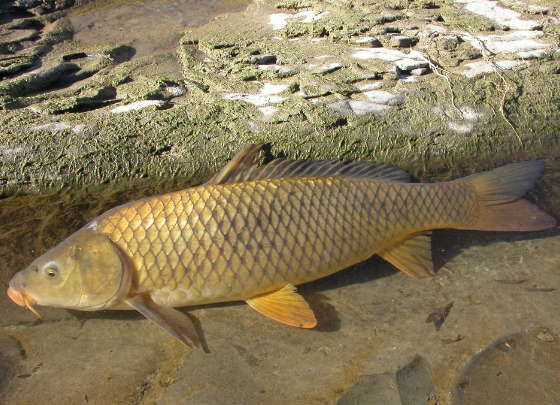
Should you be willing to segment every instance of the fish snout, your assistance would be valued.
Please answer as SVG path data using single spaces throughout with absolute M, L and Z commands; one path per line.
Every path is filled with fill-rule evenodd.
M 10 282 L 7 292 L 8 295 L 13 302 L 20 306 L 28 308 L 39 317 L 38 313 L 34 310 L 33 305 L 37 304 L 36 300 L 23 292 L 25 284 L 22 285 L 19 272 Z
M 16 289 L 11 286 L 8 289 L 7 293 L 11 300 L 18 305 L 24 307 L 26 306 L 26 299 L 23 293 L 18 292 Z

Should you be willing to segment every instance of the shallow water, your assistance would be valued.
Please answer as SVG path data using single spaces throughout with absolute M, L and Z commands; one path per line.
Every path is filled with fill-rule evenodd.
M 129 45 L 133 48 L 133 56 L 137 57 L 168 52 L 174 52 L 179 42 L 180 34 L 192 27 L 203 25 L 219 15 L 243 10 L 252 1 L 246 0 L 151 0 L 136 1 L 116 0 L 96 0 L 74 10 L 69 17 L 75 31 L 74 39 L 88 43 L 117 43 Z
M 434 403 L 457 405 L 491 405 L 484 398 L 503 398 L 514 389 L 520 402 L 535 399 L 541 404 L 554 404 L 560 401 L 558 386 L 560 379 L 560 321 L 557 317 L 560 265 L 557 249 L 560 237 L 558 229 L 532 233 L 497 233 L 442 231 L 434 234 L 433 251 L 438 274 L 434 279 L 413 280 L 377 258 L 299 288 L 317 314 L 319 325 L 316 330 L 301 330 L 274 323 L 244 305 L 230 304 L 190 309 L 210 353 L 199 350 L 192 353 L 136 313 L 111 311 L 87 313 L 39 307 L 44 321 L 39 321 L 28 311 L 13 304 L 4 293 L 0 297 L 0 399 L 18 405 L 34 403 L 39 392 L 45 405 L 58 403 L 135 404 L 268 404 L 285 402 L 307 404 L 368 404 L 405 405 Z M 30 261 L 109 208 L 139 198 L 186 187 L 189 182 L 178 180 L 172 182 L 147 180 L 136 183 L 67 190 L 45 196 L 20 195 L 0 200 L 0 288 L 5 290 L 12 275 L 26 266 Z M 529 196 L 556 218 L 560 218 L 560 159 L 552 155 L 546 159 L 547 171 Z M 468 174 L 474 166 L 479 171 L 506 163 L 485 161 L 450 169 L 433 170 L 421 177 L 433 181 Z M 429 314 L 453 302 L 440 330 L 425 321 Z

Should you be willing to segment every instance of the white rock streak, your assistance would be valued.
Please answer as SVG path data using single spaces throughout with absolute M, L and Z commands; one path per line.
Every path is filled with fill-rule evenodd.
M 112 114 L 117 114 L 135 110 L 139 110 L 150 106 L 154 106 L 159 107 L 163 106 L 166 102 L 159 100 L 146 100 L 142 101 L 135 102 L 127 105 L 117 107 L 111 110 Z
M 468 63 L 464 67 L 468 68 L 461 73 L 465 76 L 471 78 L 483 73 L 490 73 L 494 72 L 498 69 L 503 71 L 513 69 L 519 66 L 525 65 L 528 63 L 523 61 L 506 60 L 494 62 L 494 64 L 484 61 Z
M 503 8 L 498 6 L 499 3 L 495 1 L 483 0 L 456 0 L 456 2 L 466 4 L 466 9 L 471 12 L 493 20 L 511 29 L 522 30 L 533 30 L 538 28 L 542 25 L 537 21 L 520 19 L 521 14 L 512 10 Z
M 254 105 L 259 107 L 266 106 L 272 104 L 278 104 L 284 101 L 286 98 L 274 95 L 284 92 L 290 86 L 284 85 L 275 85 L 267 83 L 262 88 L 258 94 L 234 93 L 227 94 L 223 97 L 225 100 L 236 101 L 243 101 Z
M 270 20 L 268 24 L 273 26 L 273 30 L 278 30 L 282 29 L 286 27 L 288 23 L 288 19 L 294 18 L 297 19 L 302 19 L 298 22 L 305 23 L 309 23 L 323 18 L 330 13 L 327 11 L 317 15 L 315 11 L 305 11 L 295 14 L 276 13 L 269 16 Z
M 476 36 L 466 33 L 462 34 L 463 39 L 468 40 L 476 49 L 487 50 L 495 54 L 502 53 L 514 53 L 521 58 L 540 58 L 551 52 L 552 45 L 535 41 L 534 39 L 544 34 L 539 31 L 517 31 L 508 34 L 500 35 Z

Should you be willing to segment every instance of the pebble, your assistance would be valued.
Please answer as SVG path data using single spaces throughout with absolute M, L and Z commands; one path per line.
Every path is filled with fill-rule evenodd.
M 256 58 L 256 63 L 259 65 L 269 65 L 276 64 L 277 60 L 277 57 L 274 55 L 266 55 Z
M 415 37 L 401 36 L 393 36 L 391 39 L 390 44 L 391 46 L 398 47 L 409 48 L 417 44 L 418 40 L 419 39 Z
M 394 63 L 400 69 L 404 71 L 411 71 L 415 69 L 423 68 L 427 68 L 430 64 L 426 61 L 416 60 L 408 58 L 404 58 Z
M 425 67 L 423 68 L 417 68 L 410 71 L 411 74 L 415 76 L 420 76 L 428 73 L 432 70 L 426 67 Z
M 186 94 L 186 90 L 183 88 L 179 86 L 167 86 L 164 90 L 166 94 L 169 98 L 178 97 L 182 96 L 182 95 Z
M 382 46 L 381 42 L 376 38 L 372 37 L 364 37 L 366 38 L 361 38 L 354 41 L 358 44 L 364 45 L 368 45 L 373 48 L 383 47 Z
M 553 342 L 557 339 L 548 331 L 544 330 L 542 331 L 541 331 L 537 334 L 537 338 L 542 341 L 547 342 Z

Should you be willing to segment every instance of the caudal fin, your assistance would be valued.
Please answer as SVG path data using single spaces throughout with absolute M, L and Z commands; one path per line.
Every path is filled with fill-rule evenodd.
M 461 229 L 492 231 L 536 231 L 550 228 L 556 225 L 556 220 L 533 204 L 522 198 L 535 184 L 537 180 L 542 174 L 544 167 L 544 163 L 539 161 L 528 161 L 504 166 L 491 171 L 477 174 L 457 180 L 469 184 L 475 188 L 479 204 L 479 214 L 477 222 L 470 226 Z

